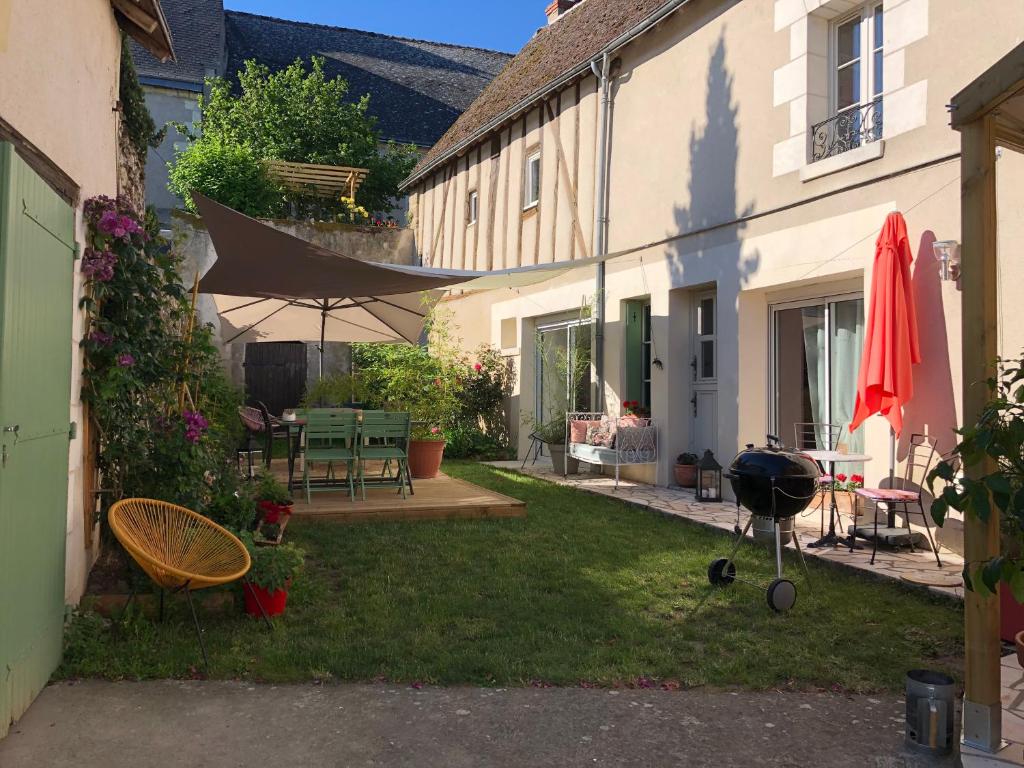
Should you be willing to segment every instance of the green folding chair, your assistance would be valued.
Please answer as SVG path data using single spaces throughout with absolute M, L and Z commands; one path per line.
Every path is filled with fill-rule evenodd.
M 351 501 L 355 501 L 355 471 L 358 455 L 359 430 L 356 412 L 332 412 L 325 409 L 310 409 L 303 414 L 306 420 L 305 435 L 305 459 L 303 463 L 303 480 L 308 504 L 312 491 L 335 490 L 339 486 L 329 483 L 334 476 L 333 469 L 335 463 L 345 462 L 347 469 L 347 482 Z M 327 471 L 324 485 L 310 486 L 310 464 L 314 461 L 327 462 Z
M 363 498 L 365 501 L 365 464 L 367 459 L 380 460 L 384 462 L 380 478 L 373 481 L 373 485 L 379 487 L 398 487 L 404 500 L 406 496 L 406 483 L 411 484 L 410 474 L 408 466 L 408 446 L 410 437 L 411 421 L 409 414 L 400 412 L 364 411 L 362 416 L 358 462 L 360 486 Z M 397 465 L 397 472 L 393 477 L 388 473 L 392 461 Z

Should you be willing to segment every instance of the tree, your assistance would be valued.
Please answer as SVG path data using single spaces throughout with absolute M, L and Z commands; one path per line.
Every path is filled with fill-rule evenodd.
M 243 147 L 256 158 L 368 168 L 369 175 L 357 193 L 356 201 L 371 212 L 384 212 L 391 209 L 398 194 L 398 184 L 414 167 L 418 157 L 415 147 L 381 142 L 375 119 L 368 115 L 369 95 L 355 101 L 350 100 L 348 83 L 342 78 L 328 79 L 324 72 L 324 58 L 312 57 L 309 70 L 299 58 L 286 68 L 272 73 L 267 66 L 250 60 L 238 74 L 240 90 L 235 93 L 230 82 L 221 78 L 209 80 L 209 96 L 200 98 L 201 132 L 177 158 L 175 166 L 189 162 L 190 153 L 210 152 L 204 144 L 219 143 L 221 147 Z M 215 200 L 228 191 L 221 186 L 208 192 Z M 234 198 L 245 197 L 236 191 Z

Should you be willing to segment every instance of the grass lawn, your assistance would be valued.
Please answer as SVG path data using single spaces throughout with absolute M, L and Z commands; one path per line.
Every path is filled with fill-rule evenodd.
M 341 680 L 496 685 L 651 685 L 834 688 L 857 691 L 902 690 L 905 670 L 923 665 L 958 675 L 962 653 L 962 609 L 958 604 L 895 584 L 876 581 L 811 561 L 812 590 L 808 588 L 791 552 L 786 568 L 800 590 L 796 607 L 784 616 L 769 611 L 763 592 L 741 583 L 719 590 L 707 584 L 707 563 L 728 551 L 729 538 L 722 533 L 648 513 L 616 501 L 477 464 L 453 462 L 444 465 L 448 473 L 528 502 L 528 518 L 520 520 L 392 523 L 349 525 L 294 520 L 285 536 L 307 550 L 307 565 L 290 592 L 288 608 L 272 633 L 242 614 L 205 618 L 212 677 L 276 681 Z M 116 631 L 96 616 L 78 617 L 69 632 L 65 657 L 57 677 L 157 678 L 191 676 L 201 657 L 182 597 L 176 597 L 165 625 L 137 616 Z M 738 559 L 740 576 L 766 584 L 774 574 L 770 550 L 745 546 Z

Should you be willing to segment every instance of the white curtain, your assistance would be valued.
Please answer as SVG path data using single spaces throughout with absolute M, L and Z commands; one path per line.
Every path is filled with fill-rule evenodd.
M 834 303 L 831 310 L 832 400 L 832 422 L 844 426 L 842 438 L 851 453 L 863 452 L 864 442 L 863 427 L 851 434 L 847 428 L 853 414 L 859 370 L 864 341 L 864 303 L 862 298 Z M 861 468 L 856 467 L 858 474 Z
M 812 421 L 819 424 L 825 423 L 827 419 L 826 409 L 828 402 L 826 371 L 825 319 L 823 306 L 812 306 L 801 309 L 803 323 L 804 347 L 807 377 L 807 387 L 810 403 Z M 822 430 L 816 436 L 819 448 L 828 448 L 828 441 Z

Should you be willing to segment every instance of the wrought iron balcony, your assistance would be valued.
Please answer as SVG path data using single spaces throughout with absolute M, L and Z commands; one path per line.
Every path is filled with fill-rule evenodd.
M 882 97 L 860 107 L 848 109 L 826 120 L 812 126 L 811 163 L 844 153 L 856 148 L 882 139 L 883 120 Z

